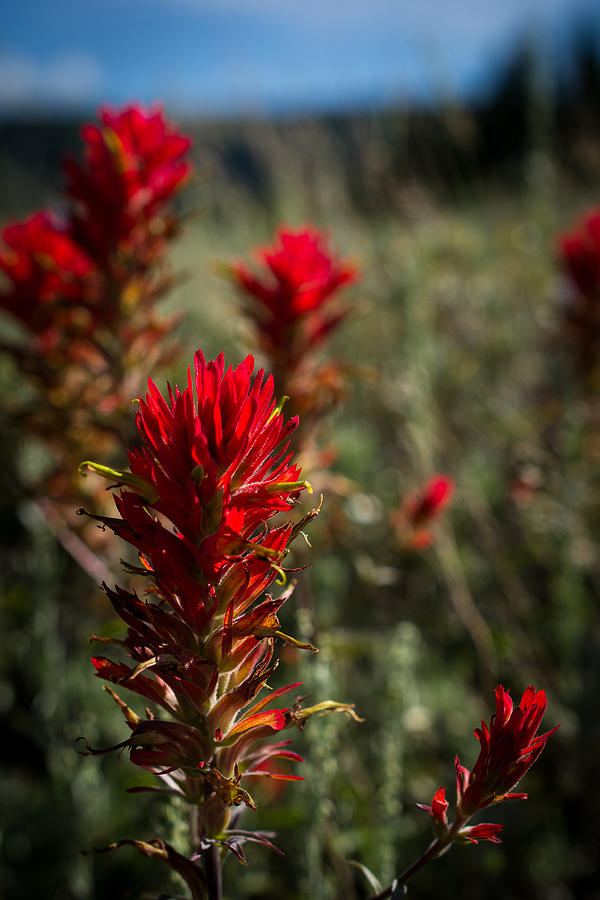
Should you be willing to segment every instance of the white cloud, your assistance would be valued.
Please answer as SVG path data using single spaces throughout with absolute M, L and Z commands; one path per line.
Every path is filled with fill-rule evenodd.
M 9 111 L 49 104 L 53 106 L 69 106 L 81 104 L 95 100 L 102 87 L 103 77 L 102 70 L 97 60 L 90 54 L 75 52 L 55 57 L 44 64 L 28 56 L 7 53 L 0 55 L 0 110 Z
M 334 27 L 343 32 L 357 27 L 375 25 L 379 28 L 388 25 L 393 28 L 428 34 L 439 32 L 446 33 L 448 29 L 455 34 L 486 35 L 500 28 L 551 21 L 570 13 L 597 9 L 595 0 L 506 0 L 502 3 L 492 0 L 423 0 L 417 3 L 412 0 L 304 0 L 300 3 L 295 0 L 153 0 L 166 8 L 185 7 L 200 14 L 226 13 L 245 17 L 268 16 L 272 21 L 302 28 L 318 26 L 324 28 Z
M 0 108 L 4 109 L 21 106 L 30 102 L 35 95 L 38 76 L 35 63 L 27 57 L 19 55 L 8 55 L 0 56 Z
M 97 60 L 87 53 L 74 53 L 54 59 L 44 72 L 45 88 L 44 92 L 50 97 L 63 102 L 70 103 L 84 101 L 95 95 L 101 87 L 102 81 L 102 70 Z

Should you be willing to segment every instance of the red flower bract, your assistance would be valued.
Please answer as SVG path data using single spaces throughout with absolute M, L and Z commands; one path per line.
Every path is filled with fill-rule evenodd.
M 526 799 L 527 794 L 511 792 L 517 783 L 539 757 L 549 737 L 559 726 L 541 735 L 536 735 L 547 705 L 544 690 L 537 691 L 532 687 L 527 688 L 518 707 L 514 708 L 508 692 L 500 685 L 496 689 L 496 713 L 491 718 L 489 728 L 483 721 L 475 733 L 481 745 L 480 754 L 471 772 L 460 764 L 457 756 L 455 760 L 457 779 L 457 796 L 454 820 L 449 825 L 447 815 L 448 804 L 445 799 L 445 787 L 439 787 L 430 805 L 416 804 L 430 815 L 436 840 L 429 850 L 438 855 L 454 842 L 475 844 L 482 839 L 498 844 L 503 826 L 495 823 L 483 823 L 467 827 L 468 820 L 479 811 L 494 803 L 509 799 Z
M 346 311 L 329 311 L 327 307 L 334 294 L 341 286 L 352 283 L 358 276 L 357 269 L 348 262 L 336 259 L 328 250 L 324 236 L 314 229 L 308 228 L 296 232 L 282 227 L 277 234 L 277 242 L 273 247 L 258 249 L 257 256 L 263 265 L 260 275 L 256 275 L 243 263 L 232 265 L 232 271 L 241 288 L 254 299 L 254 303 L 248 305 L 248 312 L 255 324 L 262 349 L 268 354 L 276 370 L 284 368 L 293 369 L 308 351 L 322 341 L 345 317 Z
M 165 119 L 159 106 L 147 112 L 135 105 L 116 112 L 106 108 L 100 110 L 100 126 L 89 124 L 84 126 L 81 132 L 85 145 L 85 162 L 81 164 L 69 158 L 65 164 L 69 194 L 75 203 L 74 228 L 81 241 L 101 262 L 103 254 L 108 254 L 117 246 L 126 254 L 135 251 L 138 256 L 148 252 L 168 224 L 159 220 L 165 205 L 189 174 L 191 165 L 181 159 L 191 146 L 190 139 L 176 132 Z M 156 218 L 153 237 L 148 232 L 148 223 Z
M 560 336 L 570 345 L 570 349 L 580 373 L 591 378 L 590 386 L 594 391 L 597 387 L 598 363 L 600 344 L 600 209 L 596 208 L 583 217 L 570 233 L 563 234 L 558 240 L 558 260 L 570 284 L 570 290 L 565 299 L 563 314 L 564 334 Z
M 434 829 L 440 829 L 443 835 L 447 830 L 448 819 L 447 818 L 448 802 L 445 798 L 445 787 L 440 787 L 436 792 L 433 798 L 430 806 L 418 803 L 417 806 L 427 812 L 432 819 L 434 824 Z
M 518 707 L 514 708 L 509 695 L 500 684 L 496 689 L 496 713 L 491 718 L 489 728 L 483 721 L 475 733 L 481 745 L 479 756 L 471 772 L 460 764 L 456 757 L 457 787 L 457 808 L 464 815 L 469 816 L 492 803 L 513 798 L 525 799 L 527 795 L 511 791 L 540 755 L 549 737 L 559 726 L 541 735 L 536 735 L 547 706 L 545 691 L 527 688 Z
M 482 823 L 477 825 L 465 827 L 458 832 L 460 838 L 467 842 L 476 844 L 481 840 L 486 840 L 492 843 L 502 843 L 498 835 L 502 831 L 504 826 L 500 824 L 488 823 Z
M 49 213 L 37 213 L 21 223 L 13 223 L 5 227 L 1 234 L 4 247 L 0 249 L 0 269 L 6 277 L 10 286 L 0 294 L 1 307 L 19 320 L 35 335 L 44 347 L 51 345 L 60 339 L 77 321 L 81 326 L 81 315 L 75 316 L 76 310 L 88 305 L 93 295 L 93 265 L 86 253 L 75 243 L 68 229 L 59 225 Z

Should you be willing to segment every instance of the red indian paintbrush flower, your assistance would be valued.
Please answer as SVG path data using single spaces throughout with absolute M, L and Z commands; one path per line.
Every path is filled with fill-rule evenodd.
M 463 815 L 469 815 L 493 803 L 512 798 L 526 799 L 527 794 L 510 792 L 538 758 L 545 746 L 548 739 L 559 726 L 541 735 L 536 735 L 547 706 L 545 691 L 527 687 L 518 707 L 514 708 L 509 695 L 500 684 L 496 689 L 496 713 L 491 718 L 489 728 L 482 720 L 481 727 L 475 730 L 475 734 L 481 745 L 480 753 L 471 773 L 456 760 L 457 782 L 457 808 Z
M 301 414 L 304 425 L 304 442 L 309 443 L 310 428 L 326 411 L 337 404 L 343 393 L 346 368 L 339 362 L 317 362 L 316 351 L 346 317 L 349 309 L 341 308 L 335 302 L 338 291 L 358 279 L 358 270 L 347 260 L 338 259 L 329 250 L 325 236 L 313 227 L 295 231 L 282 227 L 277 232 L 275 244 L 255 251 L 259 264 L 254 271 L 243 262 L 232 264 L 229 270 L 245 298 L 245 310 L 254 327 L 257 343 L 268 359 L 278 391 L 290 398 L 293 409 Z
M 233 264 L 232 271 L 240 287 L 254 298 L 254 304 L 248 306 L 248 313 L 256 326 L 261 347 L 274 363 L 282 362 L 274 368 L 294 368 L 308 352 L 324 339 L 345 318 L 346 311 L 330 311 L 328 305 L 339 288 L 356 280 L 358 274 L 356 268 L 346 261 L 337 260 L 328 250 L 324 236 L 314 229 L 308 228 L 295 232 L 282 227 L 277 233 L 277 242 L 272 248 L 260 248 L 256 254 L 263 267 L 260 275 L 256 275 L 243 263 Z
M 424 550 L 433 543 L 433 536 L 430 530 L 424 527 L 438 518 L 450 501 L 454 491 L 454 481 L 446 475 L 436 475 L 431 478 L 421 490 L 409 496 L 404 502 L 401 508 L 392 515 L 392 521 L 402 545 L 409 549 L 416 550 Z
M 143 258 L 156 252 L 156 243 L 160 245 L 172 222 L 163 218 L 166 204 L 190 174 L 190 165 L 183 158 L 191 146 L 190 139 L 178 133 L 165 119 L 159 106 L 147 112 L 137 106 L 131 106 L 117 112 L 104 107 L 100 111 L 100 125 L 86 124 L 81 132 L 85 147 L 85 162 L 81 164 L 74 160 L 67 160 L 65 164 L 69 194 L 74 204 L 74 228 L 81 242 L 100 263 L 117 248 L 124 257 L 135 255 Z
M 276 598 L 264 591 L 285 580 L 284 561 L 290 543 L 316 510 L 294 525 L 284 520 L 309 484 L 302 480 L 287 445 L 298 421 L 285 421 L 275 402 L 272 377 L 254 376 L 252 356 L 234 369 L 225 369 L 223 356 L 208 364 L 199 351 L 185 389 L 169 388 L 165 398 L 152 382 L 136 416 L 141 448 L 129 453 L 130 471 L 116 471 L 91 462 L 83 463 L 122 487 L 115 501 L 121 518 L 95 517 L 138 550 L 142 567 L 136 570 L 151 580 L 146 599 L 120 588 L 105 588 L 112 605 L 129 627 L 125 641 L 112 641 L 127 653 L 121 662 L 97 656 L 93 662 L 99 677 L 128 688 L 156 705 L 162 716 L 142 719 L 109 690 L 122 709 L 133 734 L 119 746 L 128 746 L 132 762 L 161 776 L 167 790 L 184 797 L 195 810 L 192 844 L 205 849 L 218 844 L 238 851 L 241 840 L 262 838 L 230 829 L 231 811 L 242 803 L 254 809 L 254 801 L 240 782 L 247 776 L 296 778 L 272 768 L 273 761 L 300 759 L 276 735 L 285 728 L 301 724 L 310 715 L 339 709 L 353 714 L 350 706 L 328 701 L 303 710 L 298 701 L 284 709 L 270 707 L 298 684 L 272 690 L 266 684 L 276 667 L 275 638 L 312 650 L 281 632 L 277 612 L 290 594 L 289 589 Z M 203 873 L 193 857 L 185 862 L 200 879 Z M 271 526 L 270 521 L 278 512 L 283 521 Z
M 562 267 L 579 293 L 586 296 L 597 294 L 600 288 L 600 210 L 594 209 L 585 215 L 577 224 L 571 232 L 566 233 L 559 237 L 559 245 L 558 249 L 559 259 Z
M 558 261 L 568 279 L 570 291 L 567 297 L 564 312 L 564 323 L 566 336 L 575 353 L 578 367 L 585 373 L 590 373 L 597 369 L 600 350 L 600 209 L 594 209 L 584 216 L 576 225 L 572 231 L 559 237 L 558 246 Z
M 500 843 L 498 835 L 502 828 L 501 824 L 485 823 L 464 828 L 466 822 L 476 813 L 491 805 L 509 799 L 526 799 L 528 794 L 512 792 L 515 786 L 538 758 L 550 737 L 559 726 L 537 736 L 547 703 L 545 692 L 528 686 L 518 707 L 514 708 L 509 695 L 500 684 L 496 689 L 496 713 L 491 718 L 489 726 L 484 722 L 474 732 L 481 745 L 478 758 L 471 772 L 460 764 L 457 756 L 455 762 L 457 777 L 457 797 L 454 821 L 449 826 L 446 813 L 448 807 L 444 787 L 438 789 L 430 806 L 417 804 L 432 817 L 436 836 L 440 842 L 439 851 L 454 841 L 475 843 L 479 840 L 488 840 L 494 843 Z
M 130 397 L 139 391 L 148 368 L 157 368 L 172 360 L 178 347 L 165 339 L 177 317 L 157 317 L 155 304 L 174 282 L 164 254 L 168 240 L 176 233 L 178 222 L 171 201 L 191 169 L 184 156 L 191 142 L 168 124 L 159 108 L 147 113 L 136 105 L 117 111 L 101 110 L 101 123 L 84 125 L 85 159 L 81 164 L 72 160 L 66 164 L 69 177 L 67 208 L 61 222 L 44 212 L 4 228 L 0 250 L 0 270 L 6 277 L 0 291 L 0 307 L 27 328 L 27 341 L 6 342 L 1 348 L 11 355 L 22 372 L 33 382 L 39 401 L 16 411 L 20 424 L 46 441 L 55 463 L 53 471 L 44 475 L 43 498 L 52 497 L 52 514 L 61 517 L 57 504 L 64 501 L 70 513 L 79 492 L 68 474 L 82 457 L 82 436 L 109 451 L 129 429 L 129 417 L 123 415 Z
M 454 489 L 454 481 L 445 475 L 437 475 L 430 479 L 421 492 L 410 498 L 405 505 L 405 513 L 413 528 L 417 529 L 439 515 L 450 500 Z
M 60 226 L 49 213 L 37 213 L 21 223 L 13 223 L 5 227 L 1 235 L 4 246 L 0 248 L 0 269 L 6 277 L 7 285 L 0 293 L 0 304 L 3 309 L 24 324 L 37 343 L 37 352 L 45 352 L 59 343 L 65 343 L 90 320 L 89 308 L 97 292 L 92 263 L 88 256 L 77 244 L 67 228 Z

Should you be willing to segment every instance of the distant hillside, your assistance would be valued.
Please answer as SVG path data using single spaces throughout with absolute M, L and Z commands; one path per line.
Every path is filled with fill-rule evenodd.
M 406 186 L 421 185 L 443 198 L 453 199 L 481 179 L 518 185 L 532 152 L 544 152 L 571 175 L 594 179 L 600 175 L 600 66 L 598 48 L 581 36 L 573 47 L 571 69 L 554 82 L 541 68 L 529 46 L 518 48 L 487 97 L 477 105 L 466 107 L 443 103 L 434 109 L 393 109 L 348 115 L 329 115 L 312 118 L 186 122 L 181 125 L 194 136 L 197 167 L 203 182 L 203 197 L 212 215 L 224 215 L 239 195 L 269 208 L 293 185 L 314 196 L 318 206 L 324 189 L 337 191 L 363 215 L 376 214 L 383 209 L 402 207 Z M 14 120 L 0 122 L 0 204 L 4 215 L 21 215 L 44 202 L 56 202 L 61 181 L 61 159 L 65 154 L 78 152 L 78 121 Z

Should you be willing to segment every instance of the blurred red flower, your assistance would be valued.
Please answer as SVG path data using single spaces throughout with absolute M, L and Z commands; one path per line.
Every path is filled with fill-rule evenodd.
M 0 293 L 0 306 L 26 326 L 38 342 L 38 352 L 48 350 L 75 328 L 90 323 L 83 313 L 97 293 L 97 283 L 94 278 L 94 267 L 88 256 L 73 239 L 69 229 L 58 224 L 49 213 L 40 212 L 19 223 L 12 223 L 4 228 L 1 235 L 4 246 L 0 246 L 0 269 L 6 277 L 8 284 Z
M 167 338 L 178 317 L 157 317 L 156 303 L 174 281 L 165 253 L 169 239 L 177 232 L 179 220 L 170 200 L 190 171 L 190 164 L 181 158 L 192 143 L 168 124 L 159 108 L 146 113 L 134 105 L 118 111 L 100 110 L 101 123 L 84 125 L 85 158 L 82 164 L 72 160 L 66 163 L 69 182 L 64 222 L 43 211 L 3 229 L 0 247 L 0 307 L 27 328 L 26 340 L 8 338 L 1 346 L 37 391 L 37 403 L 22 403 L 16 414 L 21 425 L 45 440 L 52 453 L 54 470 L 45 470 L 40 492 L 45 500 L 64 502 L 68 513 L 78 500 L 69 474 L 82 456 L 81 443 L 84 437 L 104 449 L 114 448 L 128 428 L 126 410 L 130 396 L 138 393 L 145 373 L 171 361 L 178 347 Z M 92 529 L 92 543 L 97 544 L 97 529 Z
M 590 388 L 597 390 L 598 361 L 600 357 L 600 208 L 595 208 L 581 218 L 572 231 L 559 237 L 557 251 L 559 264 L 567 277 L 570 287 L 563 310 L 564 332 L 579 369 L 586 376 L 594 376 Z
M 80 130 L 85 146 L 83 164 L 71 158 L 65 161 L 68 192 L 74 204 L 73 227 L 80 241 L 99 263 L 117 248 L 126 257 L 132 254 L 143 259 L 155 252 L 155 243 L 161 244 L 173 223 L 164 217 L 165 205 L 190 174 L 191 165 L 182 158 L 191 146 L 191 140 L 178 132 L 167 122 L 160 107 L 155 107 L 147 112 L 138 106 L 130 106 L 118 111 L 100 108 L 100 125 L 87 124 Z
M 435 475 L 420 490 L 409 495 L 400 508 L 391 514 L 391 521 L 402 546 L 408 549 L 418 551 L 428 548 L 433 542 L 433 535 L 431 531 L 424 527 L 439 517 L 452 498 L 454 490 L 454 481 L 448 475 Z
M 283 227 L 278 230 L 274 246 L 257 249 L 256 255 L 261 265 L 260 274 L 256 274 L 242 262 L 232 265 L 231 269 L 240 287 L 256 301 L 248 305 L 248 312 L 256 327 L 261 347 L 273 362 L 275 370 L 292 369 L 344 319 L 348 310 L 329 311 L 329 304 L 339 287 L 355 282 L 359 272 L 350 262 L 338 259 L 329 251 L 325 236 L 315 229 L 307 228 L 295 231 Z
M 559 237 L 559 244 L 558 248 L 559 260 L 563 269 L 577 289 L 580 294 L 587 295 L 597 293 L 600 288 L 600 209 L 594 209 L 585 215 L 577 224 L 571 232 L 566 233 Z

